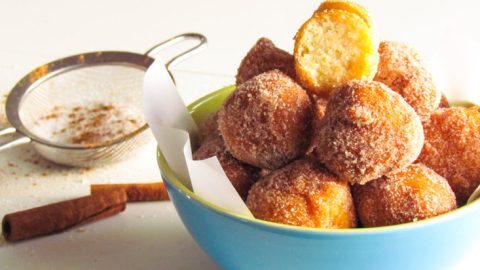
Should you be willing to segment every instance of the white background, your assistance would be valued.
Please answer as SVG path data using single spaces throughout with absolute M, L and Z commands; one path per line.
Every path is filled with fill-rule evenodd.
M 219 0 L 127 1 L 117 0 L 95 1 L 91 0 L 75 1 L 46 0 L 42 1 L 0 0 L 0 96 L 2 107 L 7 93 L 22 76 L 39 65 L 68 55 L 97 50 L 123 50 L 141 53 L 160 41 L 176 34 L 187 32 L 201 32 L 209 38 L 209 47 L 199 55 L 177 66 L 174 71 L 182 97 L 188 103 L 205 94 L 232 82 L 240 60 L 260 36 L 270 37 L 280 47 L 291 51 L 295 32 L 317 7 L 320 1 L 289 1 Z M 65 233 L 10 245 L 0 238 L 0 269 L 217 269 L 214 264 L 193 241 L 184 228 L 170 202 L 130 204 L 125 212 L 112 218 L 71 230 Z M 160 181 L 160 177 L 155 161 L 155 144 L 146 147 L 144 152 L 123 162 L 89 170 L 60 167 L 44 161 L 27 145 L 0 154 L 0 215 L 44 204 L 88 194 L 88 184 L 95 183 Z M 363 1 L 375 20 L 381 38 L 403 40 L 415 46 L 427 56 L 431 50 L 449 38 L 452 33 L 464 35 L 480 42 L 478 6 L 475 1 L 455 1 L 413 0 L 391 1 Z M 474 269 L 470 262 L 474 256 L 466 256 L 456 269 Z M 0 109 L 0 128 L 8 125 L 4 112 Z

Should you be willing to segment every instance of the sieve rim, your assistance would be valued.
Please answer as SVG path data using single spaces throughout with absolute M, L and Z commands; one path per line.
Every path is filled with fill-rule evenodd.
M 146 123 L 132 132 L 115 139 L 99 143 L 82 145 L 78 144 L 74 144 L 56 143 L 41 137 L 30 131 L 23 123 L 20 117 L 21 106 L 27 95 L 43 82 L 54 77 L 66 72 L 87 67 L 106 65 L 120 65 L 138 68 L 145 70 L 153 63 L 155 59 L 145 54 L 122 51 L 97 51 L 78 54 L 59 59 L 40 66 L 30 72 L 17 82 L 8 95 L 6 102 L 6 115 L 9 122 L 16 130 L 19 133 L 29 138 L 34 142 L 51 147 L 67 150 L 81 150 L 105 148 L 123 143 L 133 138 L 149 128 L 147 123 Z M 173 78 L 171 71 L 167 69 L 171 77 Z

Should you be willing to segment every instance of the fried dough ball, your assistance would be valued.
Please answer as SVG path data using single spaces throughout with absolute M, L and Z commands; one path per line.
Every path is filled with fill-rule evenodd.
M 319 126 L 321 121 L 325 115 L 327 107 L 328 101 L 328 99 L 318 95 L 314 94 L 310 94 L 311 100 L 312 100 L 313 110 L 313 118 L 312 122 L 313 128 L 312 133 L 315 133 Z
M 319 129 L 320 123 L 320 122 L 323 118 L 325 114 L 328 102 L 328 99 L 325 98 L 315 94 L 310 94 L 313 106 L 313 110 L 312 131 L 312 138 L 313 138 L 317 137 L 317 133 Z M 313 148 L 314 147 L 310 146 L 306 154 L 309 156 L 313 155 Z
M 398 172 L 369 182 L 363 186 L 359 185 L 353 188 L 353 192 L 355 204 L 360 221 L 365 227 L 371 227 L 393 225 L 417 221 L 439 215 L 450 211 L 456 208 L 456 203 L 455 196 L 447 181 L 442 177 L 429 168 L 422 164 L 413 164 Z
M 251 187 L 258 179 L 260 170 L 257 168 L 247 164 L 241 162 L 234 158 L 234 157 L 226 151 L 216 155 L 227 177 L 230 181 L 243 200 L 246 200 L 249 191 Z
M 218 112 L 213 112 L 215 113 L 212 113 L 208 116 L 199 130 L 199 136 L 200 144 L 201 144 L 207 140 L 215 139 L 219 139 L 223 141 L 223 140 L 218 129 Z
M 201 160 L 216 156 L 226 175 L 236 190 L 245 201 L 249 190 L 259 177 L 260 169 L 254 167 L 239 161 L 226 151 L 223 140 L 218 130 L 217 119 L 217 112 L 208 118 L 200 130 L 200 137 L 202 142 L 200 146 L 193 154 L 193 160 Z
M 413 162 L 419 155 L 423 145 L 424 137 L 422 126 L 420 119 L 411 106 L 406 103 L 402 97 L 381 83 L 372 81 L 363 81 L 353 80 L 339 87 L 332 93 L 327 106 L 326 114 L 320 124 L 312 143 L 314 154 L 328 169 L 342 178 L 348 180 L 353 184 L 364 184 L 370 180 L 377 178 L 381 176 L 404 168 Z
M 220 131 L 228 151 L 239 160 L 257 167 L 268 169 L 276 169 L 299 157 L 304 154 L 310 141 L 312 111 L 311 102 L 307 93 L 288 76 L 277 70 L 273 70 L 259 75 L 240 85 L 227 99 L 220 110 L 218 122 Z
M 303 24 L 296 35 L 294 48 L 295 68 L 300 84 L 308 90 L 327 97 L 333 88 L 349 80 L 373 78 L 376 72 L 379 59 L 378 52 L 378 41 L 373 30 L 358 13 L 344 8 L 340 8 L 318 11 L 307 21 Z
M 222 138 L 220 137 L 218 138 L 214 138 L 206 140 L 200 144 L 200 146 L 195 152 L 194 151 L 192 156 L 194 161 L 195 160 L 201 160 L 216 156 L 226 151 L 224 143 Z
M 219 162 L 227 177 L 230 181 L 235 189 L 244 200 L 247 198 L 248 192 L 253 184 L 258 180 L 259 176 L 259 169 L 257 168 L 241 162 L 236 159 L 227 152 L 223 151 L 216 154 Z M 202 152 L 197 151 L 194 156 L 194 160 L 200 160 L 204 159 L 209 158 L 201 155 Z
M 318 125 L 318 123 L 322 120 L 325 115 L 328 102 L 328 99 L 325 98 L 314 94 L 309 95 L 311 96 L 313 106 L 314 116 L 314 126 Z
M 208 158 L 216 155 L 225 151 L 225 145 L 223 139 L 220 134 L 218 127 L 218 111 L 209 115 L 199 130 L 199 136 L 200 146 L 193 154 L 193 160 L 200 160 Z
M 257 75 L 275 69 L 277 69 L 294 79 L 296 78 L 294 66 L 294 57 L 289 53 L 276 47 L 272 41 L 263 37 L 258 40 L 243 59 L 238 69 L 236 77 L 236 84 L 239 85 Z
M 450 106 L 449 102 L 445 95 L 442 94 L 439 106 L 439 108 L 449 108 Z
M 431 112 L 439 107 L 441 96 L 441 92 L 437 90 L 430 72 L 425 67 L 416 51 L 410 47 L 400 42 L 384 41 L 380 43 L 379 50 L 380 60 L 377 73 L 374 79 L 385 84 L 398 93 L 413 107 L 422 120 L 426 120 Z
M 356 216 L 348 182 L 337 177 L 330 173 L 316 161 L 312 159 L 301 159 L 271 173 L 254 184 L 249 193 L 247 200 L 247 205 L 256 218 L 285 224 L 308 227 L 325 228 L 351 228 L 356 226 Z
M 426 165 L 434 170 L 439 174 L 446 178 L 456 195 L 458 204 L 461 205 L 465 204 L 468 198 L 480 183 L 480 107 L 474 107 L 467 108 L 461 107 L 452 107 L 450 108 L 440 109 L 430 115 L 430 118 L 424 123 L 425 143 L 418 161 Z
M 260 177 L 264 177 L 271 173 L 273 171 L 271 170 L 265 169 L 261 169 L 259 173 Z

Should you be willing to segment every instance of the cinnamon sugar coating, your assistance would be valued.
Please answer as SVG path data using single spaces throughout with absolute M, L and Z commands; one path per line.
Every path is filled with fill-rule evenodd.
M 226 151 L 224 142 L 218 130 L 217 118 L 217 112 L 208 118 L 200 130 L 201 145 L 193 154 L 193 160 L 201 160 L 216 156 L 225 173 L 225 174 L 241 197 L 245 200 L 249 190 L 259 177 L 260 169 L 249 165 L 239 161 Z
M 243 163 L 236 159 L 228 152 L 225 151 L 216 155 L 227 177 L 230 181 L 243 200 L 246 200 L 249 191 L 252 186 L 259 178 L 259 168 L 254 167 L 250 165 Z
M 430 113 L 439 107 L 441 96 L 441 92 L 437 90 L 430 72 L 426 69 L 424 64 L 415 50 L 408 46 L 400 42 L 384 41 L 380 43 L 379 50 L 380 59 L 377 72 L 374 79 L 385 84 L 398 93 L 411 105 L 423 120 L 427 119 Z
M 200 144 L 201 144 L 207 140 L 215 139 L 219 139 L 223 141 L 223 140 L 218 129 L 218 111 L 213 113 L 208 116 L 199 130 L 199 138 Z
M 270 39 L 262 37 L 256 43 L 247 54 L 242 61 L 238 69 L 236 77 L 236 84 L 239 85 L 257 75 L 275 69 L 277 69 L 294 79 L 296 78 L 294 66 L 294 60 L 293 55 L 276 47 Z
M 431 114 L 430 118 L 424 123 L 425 139 L 425 143 L 418 161 L 425 164 L 447 179 L 449 183 L 456 195 L 458 204 L 461 205 L 465 204 L 468 198 L 480 183 L 480 111 L 479 107 L 472 107 L 468 108 L 460 107 L 452 107 L 450 108 L 440 109 Z
M 308 227 L 325 228 L 351 228 L 356 226 L 356 215 L 348 182 L 337 177 L 330 173 L 316 161 L 312 159 L 301 159 L 271 173 L 257 182 L 250 191 L 247 200 L 247 205 L 256 218 L 285 224 Z
M 325 115 L 328 102 L 328 99 L 324 97 L 314 94 L 310 94 L 313 106 L 314 118 L 313 122 L 314 128 L 319 125 L 320 121 L 322 120 Z
M 412 163 L 419 155 L 423 145 L 424 137 L 421 121 L 419 117 L 400 95 L 379 82 L 353 80 L 334 90 L 328 102 L 326 113 L 318 128 L 312 141 L 314 156 L 320 160 L 331 171 L 340 177 L 348 180 L 353 184 L 362 184 L 386 174 L 400 170 Z
M 313 109 L 312 131 L 312 138 L 314 138 L 318 136 L 318 132 L 321 120 L 322 120 L 325 115 L 328 102 L 328 99 L 326 98 L 313 93 L 309 93 L 312 101 Z M 315 153 L 313 151 L 314 147 L 310 146 L 306 153 L 309 157 Z
M 224 142 L 222 138 L 220 137 L 214 137 L 206 140 L 202 142 L 197 150 L 192 153 L 193 160 L 201 160 L 216 156 L 226 151 Z
M 201 160 L 206 159 L 210 157 L 216 156 L 221 153 L 226 151 L 225 145 L 222 137 L 219 131 L 218 126 L 218 111 L 209 115 L 199 130 L 199 137 L 200 145 L 198 149 L 193 153 L 193 160 Z
M 413 164 L 402 170 L 402 171 L 371 181 L 364 185 L 357 185 L 353 189 L 355 204 L 359 218 L 363 226 L 368 227 L 385 226 L 412 222 L 436 216 L 450 211 L 456 208 L 456 203 L 455 196 L 447 181 L 442 177 L 429 168 L 422 164 Z
M 439 108 L 449 108 L 450 106 L 449 102 L 445 95 L 442 94 L 439 106 Z
M 310 141 L 312 111 L 311 102 L 306 92 L 288 76 L 277 70 L 273 70 L 259 75 L 240 85 L 226 100 L 219 112 L 219 128 L 227 149 L 233 156 L 239 160 L 257 167 L 268 169 L 276 169 L 303 155 Z

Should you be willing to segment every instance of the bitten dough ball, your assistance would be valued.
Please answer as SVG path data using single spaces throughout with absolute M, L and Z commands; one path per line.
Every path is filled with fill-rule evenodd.
M 455 196 L 447 181 L 442 177 L 429 168 L 422 164 L 413 164 L 401 171 L 369 182 L 365 186 L 358 185 L 353 188 L 353 193 L 356 207 L 359 218 L 363 226 L 368 227 L 385 226 L 412 222 L 436 216 L 450 211 L 456 208 L 456 203 Z
M 356 215 L 348 182 L 340 179 L 327 171 L 316 161 L 312 159 L 301 159 L 273 172 L 261 179 L 251 188 L 247 200 L 247 205 L 256 218 L 285 224 L 308 227 L 325 228 L 351 228 L 356 226 Z
M 219 112 L 219 128 L 227 149 L 234 157 L 246 163 L 265 169 L 276 169 L 299 157 L 304 154 L 310 141 L 312 111 L 311 102 L 306 92 L 288 76 L 277 70 L 273 70 L 259 75 L 240 85 L 226 100 Z
M 293 55 L 276 47 L 272 41 L 266 38 L 260 38 L 243 59 L 238 69 L 236 77 L 236 84 L 239 85 L 259 74 L 272 70 L 277 69 L 294 79 L 296 78 Z
M 411 105 L 423 120 L 427 119 L 430 113 L 439 107 L 442 94 L 434 84 L 432 76 L 420 59 L 419 55 L 411 47 L 399 42 L 384 41 L 380 43 L 379 50 L 380 60 L 377 73 L 374 79 L 385 84 L 398 93 Z
M 260 169 L 254 167 L 239 161 L 226 151 L 223 140 L 218 130 L 217 119 L 218 119 L 216 112 L 208 117 L 206 121 L 200 130 L 201 145 L 193 154 L 193 160 L 201 160 L 216 156 L 218 157 L 219 162 L 227 177 L 241 197 L 245 200 L 249 190 L 253 184 L 257 181 L 259 177 Z
M 377 70 L 378 60 L 378 41 L 373 30 L 359 14 L 346 9 L 328 9 L 315 12 L 310 19 L 303 24 L 296 35 L 294 48 L 295 68 L 300 84 L 308 90 L 327 97 L 334 87 L 353 79 L 362 79 L 373 78 Z
M 414 112 L 413 108 L 406 103 L 402 97 L 381 83 L 372 81 L 361 81 L 355 80 L 338 87 L 332 94 L 328 102 L 326 113 L 318 128 L 312 141 L 314 155 L 331 171 L 340 177 L 348 180 L 353 184 L 362 184 L 386 174 L 394 172 L 404 168 L 413 162 L 419 155 L 423 145 L 424 139 L 423 129 L 419 116 Z
M 425 139 L 425 143 L 418 160 L 434 170 L 441 175 L 446 178 L 456 195 L 458 204 L 461 205 L 465 204 L 469 197 L 480 183 L 480 107 L 474 107 L 467 108 L 461 107 L 452 107 L 450 108 L 440 109 L 431 114 L 429 119 L 424 123 Z

